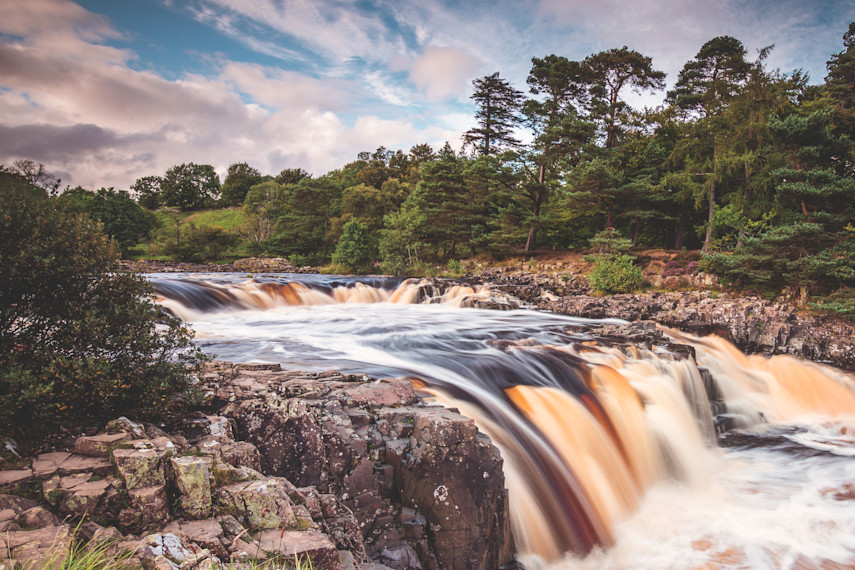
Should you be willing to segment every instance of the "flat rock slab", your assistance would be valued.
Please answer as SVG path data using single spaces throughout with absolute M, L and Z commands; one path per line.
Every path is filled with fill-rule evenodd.
M 109 434 L 100 434 L 93 436 L 84 436 L 79 438 L 75 443 L 75 452 L 82 455 L 97 457 L 107 457 L 111 449 L 118 444 L 131 438 L 130 434 L 126 432 L 120 432 Z
M 45 479 L 55 474 L 64 475 L 70 475 L 87 472 L 91 472 L 98 475 L 109 475 L 112 470 L 112 465 L 108 459 L 101 457 L 91 457 L 63 452 L 53 452 L 40 455 L 33 461 L 33 471 L 35 476 Z
M 70 544 L 71 539 L 70 526 L 62 525 L 27 531 L 12 531 L 3 533 L 0 537 L 0 556 L 27 563 L 28 567 L 38 568 L 42 562 L 49 558 L 53 554 L 65 550 Z
M 320 532 L 312 530 L 300 531 L 292 531 L 273 529 L 260 532 L 257 538 L 261 549 L 270 557 L 276 556 L 283 557 L 290 562 L 296 559 L 304 563 L 310 560 L 314 568 L 323 568 L 329 570 L 342 570 L 337 549 L 327 536 Z
M 33 470 L 28 468 L 27 469 L 15 470 L 0 471 L 0 488 L 13 488 L 20 484 L 24 483 L 33 476 Z

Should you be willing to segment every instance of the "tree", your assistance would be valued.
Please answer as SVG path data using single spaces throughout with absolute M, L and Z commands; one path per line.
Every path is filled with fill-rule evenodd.
M 668 93 L 666 101 L 687 115 L 698 117 L 693 126 L 694 132 L 684 139 L 686 145 L 678 145 L 675 152 L 688 154 L 694 158 L 689 162 L 692 172 L 689 176 L 700 176 L 705 179 L 697 186 L 707 198 L 707 226 L 703 249 L 704 253 L 709 250 L 712 237 L 717 193 L 720 184 L 724 139 L 722 135 L 728 125 L 722 117 L 723 112 L 732 99 L 738 95 L 749 78 L 752 66 L 745 58 L 746 51 L 741 41 L 729 36 L 720 36 L 705 43 L 693 59 L 686 63 L 680 73 L 674 89 Z M 685 147 L 691 147 L 687 153 Z
M 749 76 L 751 65 L 745 58 L 747 52 L 741 41 L 730 36 L 719 36 L 705 43 L 693 59 L 686 63 L 680 73 L 674 89 L 668 92 L 666 101 L 685 112 L 699 112 L 706 117 L 722 109 L 733 97 L 737 95 Z
M 149 234 L 153 226 L 150 218 L 130 197 L 127 192 L 101 188 L 96 192 L 88 191 L 80 187 L 67 190 L 58 196 L 58 200 L 69 212 L 86 214 L 94 220 L 101 222 L 105 234 L 115 239 L 123 255 L 127 254 L 130 248 L 136 245 Z
M 273 236 L 276 230 L 278 220 L 284 213 L 286 194 L 283 185 L 273 181 L 266 181 L 251 187 L 245 198 L 244 207 L 247 217 L 247 226 L 246 231 L 251 242 L 258 244 L 263 244 Z
M 235 206 L 243 204 L 245 198 L 250 188 L 255 185 L 261 182 L 263 177 L 258 170 L 250 166 L 245 162 L 231 164 L 228 168 L 227 173 L 222 185 L 221 190 L 220 202 L 226 206 Z
M 624 128 L 630 108 L 622 98 L 621 93 L 625 87 L 631 87 L 637 94 L 644 90 L 660 90 L 664 88 L 665 73 L 652 68 L 652 59 L 624 46 L 618 49 L 612 49 L 591 55 L 583 62 L 589 76 L 592 115 L 602 124 L 605 137 L 605 147 L 610 148 L 616 146 Z
M 60 185 L 61 180 L 50 173 L 46 170 L 44 164 L 27 159 L 15 160 L 10 171 L 19 175 L 30 184 L 38 188 L 43 189 L 48 192 L 56 192 Z
M 530 162 L 535 169 L 523 168 L 529 175 L 525 187 L 532 206 L 525 251 L 531 251 L 535 246 L 542 207 L 547 201 L 554 185 L 559 163 L 574 163 L 584 147 L 593 139 L 595 125 L 581 117 L 589 101 L 586 68 L 581 64 L 553 54 L 542 59 L 532 58 L 532 67 L 527 80 L 532 94 L 541 97 L 527 100 L 523 108 L 528 124 L 534 130 L 533 153 L 523 157 L 522 164 L 527 167 Z
M 121 270 L 112 242 L 100 232 L 100 223 L 83 216 L 68 213 L 44 193 L 21 179 L 13 180 L 4 175 L 0 177 L 0 339 L 0 430 L 3 436 L 19 437 L 30 443 L 58 428 L 104 421 L 124 414 L 145 420 L 157 417 L 178 405 L 177 396 L 188 388 L 190 376 L 201 362 L 199 352 L 191 347 L 191 333 L 176 319 L 163 315 L 152 302 L 153 290 L 142 277 Z M 159 323 L 167 325 L 160 332 Z
M 305 170 L 301 168 L 285 168 L 275 178 L 276 183 L 282 185 L 291 184 L 295 184 L 306 178 L 311 178 L 311 175 Z
M 827 64 L 828 72 L 824 86 L 835 102 L 834 117 L 835 129 L 844 134 L 855 137 L 855 22 L 852 22 L 843 37 L 844 50 L 832 55 Z
M 479 155 L 488 156 L 519 146 L 520 142 L 512 133 L 520 122 L 519 114 L 523 101 L 523 94 L 514 88 L 497 73 L 474 80 L 475 91 L 470 98 L 475 101 L 478 108 L 475 115 L 478 125 L 466 132 L 463 136 L 464 145 L 473 147 Z
M 218 196 L 220 191 L 220 183 L 219 178 L 211 165 L 190 163 L 182 163 L 167 170 L 161 182 L 161 205 L 176 207 L 184 211 L 210 207 Z
M 136 196 L 137 204 L 141 207 L 150 210 L 157 210 L 162 204 L 162 197 L 161 188 L 163 180 L 158 176 L 146 176 L 138 179 L 131 185 L 130 189 Z
M 425 232 L 428 239 L 437 249 L 444 248 L 445 256 L 455 257 L 456 246 L 468 236 L 468 229 L 464 222 L 468 203 L 461 158 L 457 157 L 447 142 L 440 152 L 438 160 L 422 165 L 422 179 L 412 196 L 414 203 L 425 216 L 427 226 Z
M 342 191 L 338 183 L 330 177 L 304 178 L 298 183 L 284 187 L 285 196 L 280 216 L 277 220 L 277 230 L 270 242 L 271 246 L 286 256 L 300 255 L 311 261 L 320 262 L 328 259 L 335 244 L 327 239 L 332 219 L 340 216 Z
M 367 271 L 373 259 L 369 242 L 369 230 L 367 226 L 354 219 L 345 224 L 341 237 L 336 245 L 336 249 L 332 256 L 333 263 L 352 272 L 361 273 Z
M 850 297 L 855 298 L 855 230 L 852 224 L 855 214 L 855 179 L 851 170 L 852 144 L 847 137 L 834 134 L 831 129 L 830 112 L 817 111 L 808 115 L 794 113 L 770 120 L 769 129 L 789 158 L 787 166 L 771 173 L 775 180 L 776 204 L 782 219 L 760 235 L 747 237 L 732 255 L 710 255 L 707 261 L 712 269 L 733 281 L 774 291 L 784 286 L 799 287 L 806 298 L 810 294 L 823 294 L 848 289 Z

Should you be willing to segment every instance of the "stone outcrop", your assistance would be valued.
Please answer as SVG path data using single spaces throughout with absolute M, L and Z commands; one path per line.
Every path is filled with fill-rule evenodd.
M 754 297 L 731 297 L 706 291 L 695 291 L 682 293 L 645 293 L 605 297 L 569 296 L 538 302 L 537 308 L 563 314 L 588 318 L 617 318 L 630 321 L 651 320 L 663 325 L 698 335 L 716 334 L 725 338 L 747 353 L 757 353 L 766 355 L 789 354 L 813 361 L 826 363 L 849 370 L 855 370 L 855 323 L 833 318 L 806 314 L 791 304 Z
M 495 569 L 512 560 L 507 499 L 499 452 L 471 420 L 443 407 L 423 404 L 407 379 L 382 381 L 330 372 L 310 374 L 278 371 L 278 366 L 213 363 L 202 379 L 213 415 L 196 412 L 163 429 L 122 418 L 109 423 L 103 432 L 71 440 L 66 448 L 32 457 L 28 467 L 0 472 L 3 490 L 30 494 L 31 498 L 0 494 L 0 561 L 39 563 L 75 541 L 109 540 L 113 551 L 130 553 L 137 567 L 164 569 L 240 568 L 249 560 L 311 561 L 313 567 L 333 570 L 433 568 L 462 569 Z
M 230 370 L 220 370 L 216 399 L 232 402 L 224 411 L 235 419 L 240 437 L 254 444 L 261 453 L 262 471 L 293 481 L 314 519 L 313 509 L 323 515 L 328 534 L 336 539 L 339 548 L 361 542 L 368 557 L 392 568 L 439 568 L 469 569 L 498 567 L 512 559 L 501 456 L 486 436 L 478 432 L 471 420 L 445 408 L 422 405 L 409 381 L 402 379 L 377 382 L 332 372 L 317 374 L 263 371 L 246 371 L 229 383 Z M 358 524 L 356 528 L 333 502 L 332 497 L 340 497 L 345 510 L 353 513 Z M 247 392 L 248 378 L 254 378 L 255 393 Z M 267 391 L 259 392 L 258 386 L 267 386 Z

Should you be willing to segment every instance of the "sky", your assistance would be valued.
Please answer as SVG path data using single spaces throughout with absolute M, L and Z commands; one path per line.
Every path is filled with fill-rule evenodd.
M 742 40 L 752 58 L 758 49 L 775 44 L 767 66 L 786 72 L 803 68 L 815 84 L 823 81 L 828 56 L 842 49 L 842 36 L 855 16 L 855 0 L 273 0 L 4 0 L 0 2 L 0 165 L 27 158 L 42 163 L 67 186 L 128 188 L 138 177 L 163 174 L 170 166 L 187 162 L 212 164 L 222 177 L 230 163 L 246 162 L 268 175 L 299 166 L 318 176 L 354 160 L 359 152 L 383 147 L 405 150 L 425 141 L 438 149 L 446 140 L 459 149 L 461 134 L 473 126 L 472 79 L 498 72 L 522 91 L 532 58 L 555 54 L 574 59 L 624 45 L 652 58 L 655 68 L 666 72 L 671 86 L 681 68 L 708 39 L 727 34 Z M 665 92 L 631 96 L 635 105 L 660 105 Z

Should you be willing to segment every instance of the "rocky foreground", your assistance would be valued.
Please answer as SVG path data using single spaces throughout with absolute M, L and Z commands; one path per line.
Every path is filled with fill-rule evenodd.
M 67 441 L 64 448 L 38 455 L 13 470 L 0 470 L 0 568 L 11 561 L 37 565 L 75 541 L 108 541 L 112 550 L 128 552 L 134 565 L 154 569 L 249 568 L 254 560 L 311 561 L 314 569 L 450 568 L 463 570 L 497 568 L 512 561 L 507 497 L 499 452 L 467 417 L 421 400 L 405 378 L 380 381 L 331 372 L 317 373 L 281 372 L 276 365 L 236 365 L 214 362 L 201 382 L 206 410 L 162 428 L 121 419 L 109 423 L 103 432 Z

